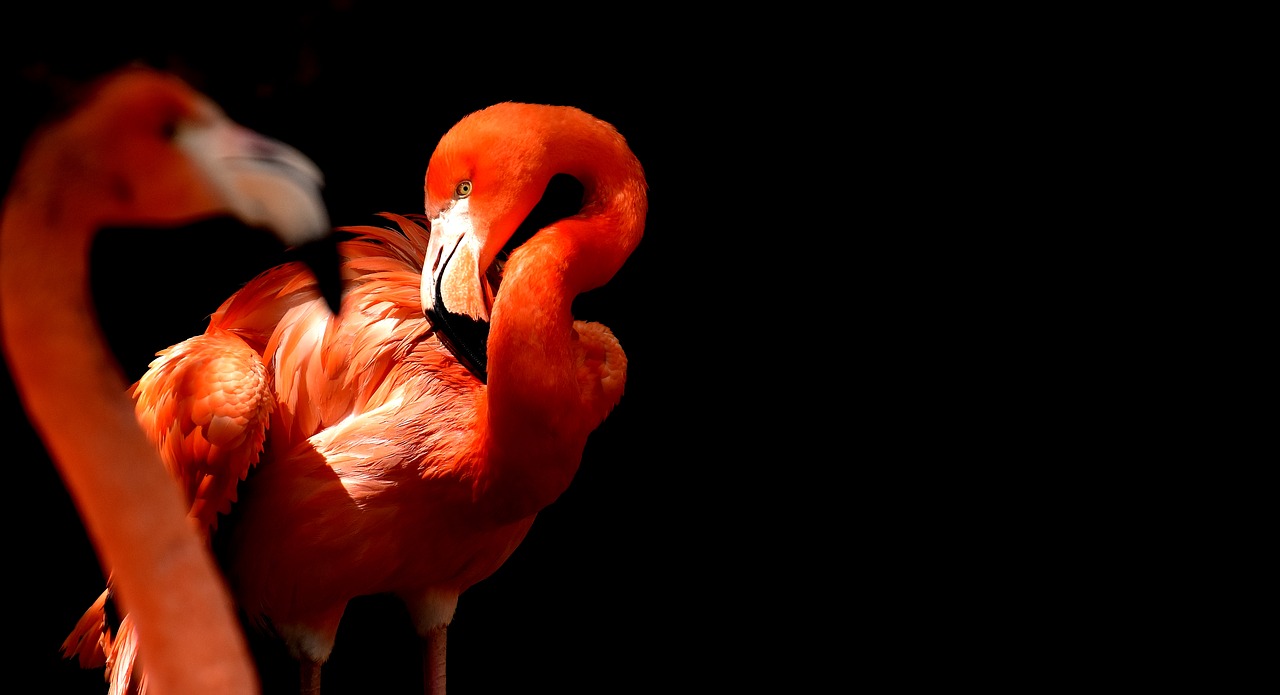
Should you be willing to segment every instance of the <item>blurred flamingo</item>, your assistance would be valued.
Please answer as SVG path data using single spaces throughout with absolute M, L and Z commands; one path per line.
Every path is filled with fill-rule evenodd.
M 299 692 L 317 693 L 347 602 L 365 595 L 393 594 L 405 602 L 422 642 L 424 690 L 431 695 L 445 693 L 446 635 L 461 593 L 497 570 L 522 541 L 538 513 L 567 489 L 579 466 L 587 439 L 622 397 L 628 361 L 608 327 L 572 317 L 573 298 L 609 282 L 641 240 L 647 209 L 647 186 L 640 162 L 614 127 L 577 108 L 505 102 L 471 113 L 441 137 L 425 176 L 425 215 L 383 214 L 395 227 L 360 226 L 339 228 L 355 237 L 340 243 L 345 294 L 340 315 L 332 316 L 316 298 L 313 278 L 292 264 L 271 269 L 246 285 L 215 312 L 205 333 L 161 353 L 133 390 L 138 418 L 193 501 L 192 515 L 212 532 L 236 599 L 250 624 L 279 638 L 299 665 Z M 522 227 L 550 184 L 564 174 L 581 184 L 580 206 L 525 236 Z M 247 407 L 203 430 L 192 424 L 209 420 L 214 403 Z M 81 623 L 102 619 L 97 604 Z
M 172 227 L 219 216 L 233 216 L 251 226 L 265 228 L 292 245 L 330 233 L 317 167 L 294 149 L 236 125 L 213 103 L 175 76 L 142 67 L 132 67 L 102 76 L 64 118 L 48 123 L 30 139 L 6 197 L 0 224 L 0 284 L 4 350 L 19 395 L 72 496 L 116 596 L 146 639 L 140 648 L 158 693 L 252 693 L 259 687 L 228 590 L 204 541 L 187 519 L 187 504 L 136 420 L 122 373 L 99 327 L 88 280 L 90 249 L 98 230 L 108 226 Z M 201 660 L 190 659 L 192 644 L 199 644 Z M 111 639 L 99 632 L 92 641 Z

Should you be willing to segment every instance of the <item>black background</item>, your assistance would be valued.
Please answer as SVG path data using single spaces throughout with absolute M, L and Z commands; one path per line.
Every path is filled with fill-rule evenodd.
M 782 671 L 793 686 L 807 674 L 777 648 L 803 638 L 798 624 L 815 618 L 798 607 L 851 548 L 829 549 L 817 558 L 818 572 L 799 570 L 795 560 L 807 542 L 790 521 L 820 529 L 831 509 L 790 499 L 786 479 L 811 462 L 814 437 L 802 432 L 778 459 L 774 442 L 815 405 L 754 383 L 764 373 L 799 382 L 829 362 L 810 337 L 795 344 L 777 329 L 776 302 L 757 265 L 781 249 L 759 246 L 786 212 L 779 204 L 804 200 L 809 171 L 787 156 L 774 173 L 784 184 L 779 194 L 762 187 L 756 158 L 776 150 L 761 116 L 784 100 L 776 76 L 755 69 L 763 45 L 735 54 L 701 50 L 679 20 L 642 27 L 524 26 L 520 42 L 489 34 L 490 7 L 390 9 L 364 2 L 299 2 L 280 8 L 231 4 L 181 11 L 103 9 L 92 15 L 36 6 L 2 18 L 15 37 L 4 46 L 5 109 L 3 183 L 7 186 L 22 143 L 65 89 L 133 59 L 174 70 L 215 99 L 236 121 L 297 146 L 324 170 L 333 224 L 377 224 L 376 212 L 422 212 L 422 175 L 435 142 L 459 117 L 503 100 L 575 105 L 617 126 L 645 166 L 651 193 L 645 239 L 614 282 L 583 300 L 578 315 L 613 327 L 630 358 L 627 393 L 588 444 L 580 471 L 567 492 L 540 515 L 526 541 L 497 573 L 463 595 L 448 639 L 450 693 L 719 691 Z M 70 499 L 21 412 L 6 371 L 0 384 L 7 446 L 3 464 L 22 501 L 8 508 L 9 620 L 21 633 L 7 657 L 45 692 L 104 693 L 100 671 L 85 672 L 56 653 L 61 641 L 102 587 L 101 573 Z M 134 249 L 132 266 L 93 269 L 121 290 L 102 306 L 103 323 L 130 377 L 136 377 L 157 349 L 202 330 L 207 314 L 256 268 L 216 268 L 230 259 L 174 242 Z M 351 604 L 324 676 L 325 693 L 420 693 L 421 679 L 415 638 L 402 609 L 390 599 L 371 597 Z M 273 646 L 254 641 L 267 693 L 289 692 L 292 667 Z M 831 621 L 841 602 L 823 602 L 818 621 Z M 129 296 L 147 283 L 165 285 L 159 295 Z

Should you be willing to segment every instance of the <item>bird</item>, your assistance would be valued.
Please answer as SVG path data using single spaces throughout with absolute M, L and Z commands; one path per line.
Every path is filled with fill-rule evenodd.
M 162 351 L 130 391 L 138 420 L 192 501 L 192 519 L 209 535 L 246 625 L 279 640 L 298 665 L 298 693 L 317 695 L 345 608 L 358 596 L 395 595 L 405 604 L 421 643 L 424 693 L 445 695 L 447 634 L 461 594 L 496 571 L 522 542 L 538 513 L 566 491 L 580 466 L 586 441 L 622 399 L 627 373 L 627 354 L 608 326 L 573 317 L 573 299 L 610 281 L 642 240 L 648 207 L 648 185 L 640 161 L 615 126 L 573 106 L 505 101 L 466 114 L 440 138 L 425 169 L 423 213 L 379 213 L 382 224 L 338 226 L 343 292 L 341 311 L 329 313 L 316 297 L 315 279 L 295 264 L 268 269 L 232 295 L 211 315 L 205 332 Z M 212 446 L 190 422 L 222 393 L 243 393 L 237 370 L 256 390 L 265 382 L 268 394 L 220 433 L 233 447 Z M 568 180 L 573 208 L 543 219 L 540 202 Z
M 254 693 L 260 686 L 227 584 L 204 537 L 190 521 L 189 506 L 136 419 L 122 368 L 104 337 L 90 292 L 90 249 L 100 229 L 110 226 L 162 227 L 177 235 L 204 219 L 232 218 L 249 227 L 268 231 L 285 244 L 300 247 L 333 232 L 321 191 L 324 176 L 313 162 L 295 148 L 238 125 L 208 97 L 175 74 L 137 63 L 102 73 L 61 115 L 49 117 L 28 140 L 0 210 L 0 313 L 4 355 L 23 406 L 68 489 L 119 604 L 128 611 L 142 639 L 139 650 L 157 693 Z M 191 644 L 198 644 L 204 660 L 190 660 Z

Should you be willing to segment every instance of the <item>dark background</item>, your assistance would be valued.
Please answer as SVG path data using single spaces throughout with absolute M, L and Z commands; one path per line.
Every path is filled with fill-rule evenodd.
M 574 105 L 616 125 L 644 165 L 652 192 L 645 239 L 614 282 L 584 300 L 578 315 L 611 326 L 629 355 L 629 380 L 622 402 L 591 439 L 570 490 L 540 515 L 526 541 L 497 573 L 463 595 L 448 639 L 450 693 L 719 691 L 785 670 L 790 685 L 805 677 L 778 648 L 803 637 L 796 625 L 814 618 L 797 606 L 827 574 L 798 571 L 793 558 L 808 541 L 789 530 L 796 516 L 823 527 L 828 509 L 797 507 L 781 480 L 809 461 L 813 437 L 803 434 L 781 460 L 769 456 L 785 420 L 764 418 L 775 409 L 801 416 L 814 406 L 750 383 L 764 372 L 805 379 L 828 360 L 807 337 L 799 342 L 797 367 L 782 359 L 795 347 L 759 303 L 777 301 L 776 288 L 759 289 L 755 263 L 781 249 L 746 250 L 767 237 L 780 203 L 805 194 L 809 172 L 785 157 L 779 194 L 731 185 L 759 181 L 752 158 L 773 148 L 761 134 L 763 109 L 780 99 L 778 83 L 746 62 L 757 54 L 694 53 L 679 21 L 655 31 L 528 26 L 521 42 L 506 42 L 486 33 L 486 7 L 403 10 L 355 1 L 211 6 L 196 9 L 67 11 L 42 7 L 5 11 L 4 81 L 3 182 L 6 189 L 22 143 L 67 89 L 133 59 L 176 71 L 213 98 L 238 122 L 297 146 L 323 168 L 333 224 L 377 224 L 376 212 L 422 212 L 422 176 L 436 140 L 464 114 L 502 100 Z M 57 655 L 60 642 L 102 588 L 102 574 L 67 493 L 22 414 L 6 372 L 0 382 L 9 484 L 21 490 L 21 504 L 8 508 L 8 622 L 20 632 L 8 656 L 41 691 L 105 693 L 100 671 L 85 672 Z M 102 318 L 130 378 L 137 376 L 156 350 L 201 330 L 208 312 L 257 269 L 247 264 L 223 274 L 217 265 L 235 260 L 168 243 L 164 248 L 136 248 L 132 267 L 94 268 L 121 290 Z M 373 597 L 352 603 L 324 675 L 325 693 L 417 693 L 422 688 L 416 641 L 402 608 L 389 599 Z M 267 693 L 289 692 L 292 666 L 272 645 L 255 642 Z M 130 302 L 129 289 L 141 280 L 167 285 L 161 296 Z M 819 566 L 840 566 L 845 549 L 823 551 Z M 818 620 L 831 620 L 841 602 L 824 603 Z M 743 372 L 744 352 L 768 354 Z M 749 155 L 735 162 L 721 156 L 731 149 Z

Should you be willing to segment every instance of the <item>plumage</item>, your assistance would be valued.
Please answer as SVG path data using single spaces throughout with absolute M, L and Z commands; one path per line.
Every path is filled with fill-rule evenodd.
M 161 466 L 161 458 L 137 423 L 120 368 L 97 325 L 88 278 L 90 249 L 97 231 L 106 226 L 180 226 L 211 217 L 233 216 L 249 226 L 265 228 L 290 245 L 324 236 L 330 231 L 318 169 L 297 150 L 236 125 L 211 101 L 174 76 L 139 66 L 106 74 L 65 117 L 48 123 L 30 139 L 6 197 L 0 224 L 0 296 L 5 355 L 27 414 L 43 439 L 83 519 L 119 602 L 146 641 L 126 651 L 145 660 L 157 691 L 169 693 L 253 692 L 258 687 L 225 583 L 217 571 L 205 540 L 189 520 L 190 505 Z M 115 643 L 130 644 L 134 634 L 113 634 L 104 618 L 110 609 L 105 593 L 77 627 L 83 638 L 65 647 L 85 665 L 112 664 Z M 183 412 L 209 422 L 217 446 L 244 446 L 211 411 L 227 392 L 191 405 Z M 223 482 L 216 479 L 196 493 L 221 504 Z M 208 658 L 194 663 L 189 657 L 192 643 Z M 116 669 L 116 675 L 125 680 L 132 669 Z M 213 520 L 213 510 L 201 509 L 200 515 Z
M 159 355 L 134 392 L 139 418 L 200 511 L 231 509 L 221 522 L 200 515 L 201 524 L 210 529 L 236 599 L 249 623 L 280 638 L 300 665 L 300 690 L 319 693 L 321 667 L 331 653 L 338 627 L 350 599 L 366 595 L 393 593 L 405 603 L 422 640 L 425 690 L 441 695 L 445 686 L 445 640 L 459 597 L 469 587 L 491 575 L 522 542 L 536 515 L 566 490 L 578 469 L 587 439 L 621 399 L 628 363 L 621 345 L 605 325 L 576 320 L 571 313 L 573 298 L 608 282 L 641 240 L 648 201 L 643 169 L 623 138 L 610 124 L 572 107 L 504 102 L 472 113 L 442 136 L 425 173 L 425 214 L 382 214 L 390 225 L 339 228 L 353 237 L 340 243 L 344 287 L 342 310 L 336 317 L 316 300 L 313 280 L 296 263 L 269 269 L 232 296 L 212 315 L 206 333 Z M 216 464 L 186 438 L 201 431 L 189 419 L 210 409 L 166 404 L 180 390 L 173 383 L 209 379 L 208 368 L 191 358 L 199 341 L 238 341 L 234 354 L 262 359 L 271 393 L 255 403 L 271 408 L 259 462 L 246 455 Z M 581 206 L 528 237 L 515 237 L 556 175 L 572 175 L 582 186 Z M 253 448 L 259 422 L 245 412 L 226 418 L 226 439 Z M 239 486 L 227 486 L 248 459 L 250 473 Z

